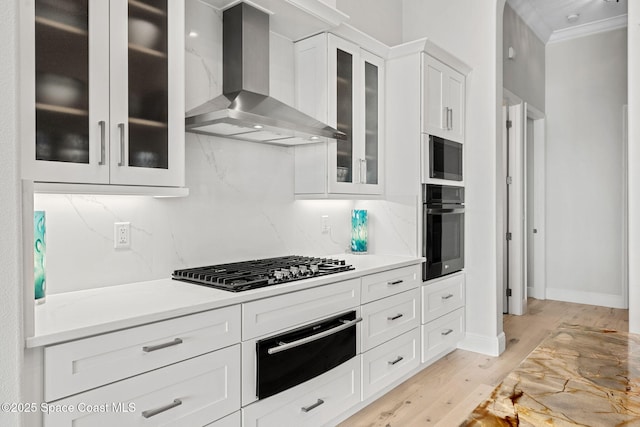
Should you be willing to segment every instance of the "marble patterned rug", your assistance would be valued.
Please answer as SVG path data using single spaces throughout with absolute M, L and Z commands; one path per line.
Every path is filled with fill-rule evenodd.
M 640 427 L 640 335 L 575 325 L 563 324 L 549 335 L 532 353 L 495 388 L 490 397 L 478 406 L 461 425 L 467 427 L 507 426 L 545 426 Z

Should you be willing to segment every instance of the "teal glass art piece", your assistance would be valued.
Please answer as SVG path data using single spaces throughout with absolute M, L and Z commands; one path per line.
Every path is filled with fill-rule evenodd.
M 35 297 L 36 303 L 40 303 L 44 302 L 46 294 L 46 277 L 45 273 L 46 257 L 46 246 L 45 242 L 46 226 L 46 219 L 44 211 L 34 211 L 34 275 Z
M 351 223 L 351 253 L 367 253 L 367 246 L 368 234 L 367 227 L 368 225 L 367 210 L 352 210 Z

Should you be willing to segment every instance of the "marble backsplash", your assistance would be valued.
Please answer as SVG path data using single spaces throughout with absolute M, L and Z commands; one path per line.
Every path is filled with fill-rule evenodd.
M 291 254 L 325 255 L 342 253 L 348 250 L 350 241 L 350 211 L 355 208 L 369 210 L 369 253 L 415 255 L 417 246 L 417 200 L 411 197 L 395 200 L 296 200 L 294 194 L 294 150 L 288 148 L 187 133 L 185 143 L 186 157 L 186 185 L 190 190 L 189 197 L 172 199 L 135 196 L 96 196 L 39 194 L 35 196 L 35 208 L 47 212 L 47 275 L 48 293 L 52 294 L 168 277 L 173 269 L 209 264 Z M 221 45 L 222 29 L 220 12 L 198 1 L 187 1 L 186 6 L 186 33 L 197 31 L 198 37 L 186 37 L 186 106 L 187 110 L 221 93 Z M 293 104 L 293 46 L 290 40 L 271 34 L 271 95 Z M 131 249 L 114 249 L 114 222 L 131 222 Z M 329 217 L 330 233 L 321 233 L 321 218 L 324 214 Z

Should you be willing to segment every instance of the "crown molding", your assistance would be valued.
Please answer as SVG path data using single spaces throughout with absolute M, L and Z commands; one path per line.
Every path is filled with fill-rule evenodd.
M 588 23 L 554 31 L 550 37 L 548 43 L 554 43 L 581 37 L 589 35 L 627 27 L 628 23 L 628 15 L 625 14 L 614 17 Z
M 542 42 L 546 45 L 553 31 L 542 19 L 535 9 L 531 6 L 528 0 L 507 0 L 508 4 Z

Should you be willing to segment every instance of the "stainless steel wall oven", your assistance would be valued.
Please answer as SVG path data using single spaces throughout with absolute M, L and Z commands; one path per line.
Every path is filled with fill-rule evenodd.
M 464 187 L 424 184 L 423 189 L 423 221 L 422 244 L 422 255 L 427 259 L 423 266 L 423 281 L 446 275 L 461 270 L 464 266 Z

